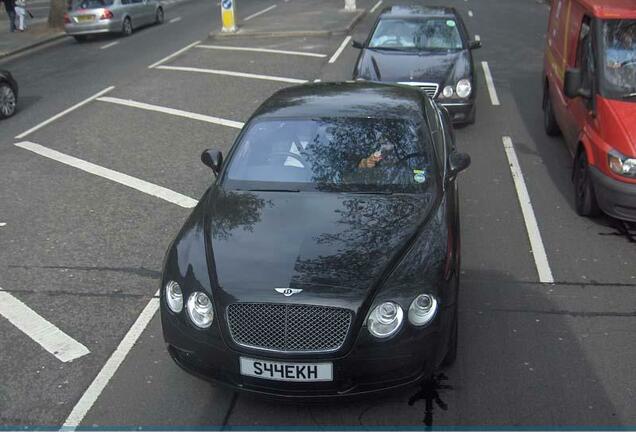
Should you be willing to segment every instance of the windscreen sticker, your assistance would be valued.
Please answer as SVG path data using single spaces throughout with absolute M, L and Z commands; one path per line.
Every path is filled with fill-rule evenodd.
M 456 25 L 455 21 L 453 20 L 447 20 L 446 23 L 447 26 L 451 27 L 455 27 Z
M 426 171 L 424 170 L 413 170 L 414 176 L 414 181 L 418 183 L 424 183 L 426 180 Z

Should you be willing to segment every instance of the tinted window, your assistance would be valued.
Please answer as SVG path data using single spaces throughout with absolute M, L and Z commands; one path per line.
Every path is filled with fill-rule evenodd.
M 620 97 L 634 98 L 636 90 L 636 20 L 609 20 L 603 22 L 601 26 L 601 52 L 602 86 L 605 94 L 611 97 L 622 98 Z
M 84 9 L 93 9 L 102 8 L 113 5 L 113 0 L 73 0 L 71 4 L 71 10 Z
M 407 19 L 400 19 L 393 18 L 380 20 L 370 40 L 369 47 L 373 48 L 416 49 L 448 50 L 463 49 L 463 43 L 455 19 L 449 18 Z
M 261 121 L 251 126 L 240 142 L 227 169 L 226 180 L 238 188 L 272 188 L 272 184 L 294 184 L 294 188 L 302 190 L 416 192 L 423 191 L 433 179 L 429 142 L 423 144 L 418 125 L 409 121 L 397 119 L 344 118 L 346 119 L 282 120 Z

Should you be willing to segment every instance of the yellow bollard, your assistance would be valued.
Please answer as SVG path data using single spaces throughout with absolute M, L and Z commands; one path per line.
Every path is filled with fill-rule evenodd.
M 222 32 L 233 32 L 237 31 L 237 27 L 235 23 L 234 0 L 222 0 L 221 2 Z

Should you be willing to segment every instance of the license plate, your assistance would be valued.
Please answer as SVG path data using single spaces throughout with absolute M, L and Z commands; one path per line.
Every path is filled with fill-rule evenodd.
M 80 15 L 82 16 L 77 16 L 76 18 L 78 22 L 90 22 L 94 21 L 94 16 L 92 15 Z
M 333 381 L 333 370 L 332 363 L 300 363 L 276 362 L 240 357 L 240 373 L 243 375 L 271 380 L 301 382 Z

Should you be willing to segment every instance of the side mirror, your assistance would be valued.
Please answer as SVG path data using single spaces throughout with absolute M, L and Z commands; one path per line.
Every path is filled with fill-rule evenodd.
M 585 98 L 591 98 L 591 93 L 589 89 L 582 89 L 582 74 L 580 68 L 569 68 L 565 70 L 564 83 L 564 94 L 569 98 L 573 98 L 581 96 Z
M 360 49 L 364 48 L 364 44 L 361 42 L 354 40 L 352 40 L 351 44 L 353 48 Z
M 449 177 L 452 178 L 456 177 L 459 173 L 467 169 L 471 162 L 471 158 L 467 153 L 463 153 L 454 151 L 450 154 L 449 159 Z
M 469 49 L 471 50 L 478 49 L 482 47 L 482 45 L 481 41 L 478 41 L 477 40 L 469 42 Z
M 201 160 L 206 166 L 210 167 L 215 175 L 216 177 L 219 173 L 223 162 L 223 156 L 221 151 L 212 149 L 209 149 L 204 151 L 201 155 Z

